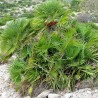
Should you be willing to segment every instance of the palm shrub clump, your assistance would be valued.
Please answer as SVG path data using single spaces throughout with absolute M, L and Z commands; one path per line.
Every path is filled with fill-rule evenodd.
M 29 87 L 32 88 L 36 85 L 41 84 L 39 83 L 47 84 L 49 88 L 53 88 L 54 90 L 59 89 L 69 88 L 70 89 L 78 82 L 85 79 L 90 78 L 96 78 L 98 73 L 98 27 L 92 24 L 88 23 L 79 23 L 75 21 L 70 19 L 71 11 L 64 7 L 64 6 L 60 1 L 54 0 L 50 1 L 50 0 L 41 4 L 35 8 L 34 15 L 35 16 L 31 18 L 33 19 L 22 18 L 14 20 L 8 23 L 6 28 L 0 36 L 0 44 L 1 54 L 3 61 L 7 59 L 13 54 L 15 53 L 17 58 L 9 64 L 9 71 L 11 78 L 11 79 L 19 88 L 25 82 L 29 83 Z M 30 91 L 32 92 L 31 88 Z

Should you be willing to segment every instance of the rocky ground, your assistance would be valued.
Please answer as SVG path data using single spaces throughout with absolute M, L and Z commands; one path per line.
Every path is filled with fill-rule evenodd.
M 93 89 L 87 88 L 83 89 L 81 89 L 71 93 L 65 93 L 63 92 L 56 94 L 53 93 L 52 90 L 46 90 L 44 91 L 36 97 L 34 98 L 98 98 L 98 89 L 97 88 L 92 90 Z M 21 98 L 19 93 L 15 91 L 15 90 L 10 80 L 10 79 L 7 69 L 7 67 L 8 69 L 7 64 L 3 64 L 5 65 L 0 65 L 0 98 Z M 22 97 L 25 98 L 32 98 L 29 96 L 25 96 L 27 97 Z
M 0 65 L 0 98 L 20 98 L 20 96 L 17 91 L 16 93 L 15 90 L 12 86 L 10 80 L 9 75 L 7 71 L 7 64 L 3 64 L 5 65 Z

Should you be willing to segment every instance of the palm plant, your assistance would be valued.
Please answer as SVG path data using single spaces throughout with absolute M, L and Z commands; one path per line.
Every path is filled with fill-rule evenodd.
M 26 37 L 28 31 L 24 29 L 27 28 L 28 28 L 29 21 L 30 20 L 25 18 L 21 18 L 19 19 L 13 20 L 7 23 L 6 26 L 6 27 L 0 36 L 0 43 L 2 54 L 1 53 L 2 57 L 4 57 L 2 56 L 6 57 L 13 53 L 14 53 L 15 50 L 18 49 L 19 45 L 20 45 L 22 40 Z
M 25 73 L 25 62 L 24 62 L 21 60 L 16 60 L 12 62 L 8 68 L 10 75 L 11 79 L 13 82 L 14 83 L 16 84 L 14 85 L 19 85 L 21 83 L 23 76 L 24 71 Z
M 29 85 L 32 87 L 41 83 L 49 85 L 47 86 L 54 89 L 54 90 L 59 89 L 63 89 L 67 87 L 70 89 L 79 81 L 92 77 L 94 78 L 97 76 L 98 72 L 98 32 L 98 28 L 91 24 L 79 23 L 72 20 L 68 17 L 72 14 L 71 13 L 66 7 L 66 10 L 64 6 L 60 1 L 56 0 L 51 0 L 53 1 L 45 1 L 47 2 L 41 4 L 36 8 L 35 9 L 34 13 L 34 17 L 31 19 L 22 18 L 18 20 L 14 20 L 10 22 L 7 26 L 7 27 L 1 35 L 0 43 L 2 44 L 0 48 L 3 55 L 5 57 L 11 54 L 15 53 L 17 54 L 17 58 L 15 62 L 11 64 L 9 70 L 11 77 L 11 78 L 14 83 L 18 82 L 20 84 L 25 81 L 29 82 Z M 5 43 L 5 47 L 3 46 Z

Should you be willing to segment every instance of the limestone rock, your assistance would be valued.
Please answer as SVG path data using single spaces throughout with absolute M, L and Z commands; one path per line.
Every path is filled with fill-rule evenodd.
M 30 98 L 30 96 L 25 96 L 27 97 L 23 97 L 26 98 Z
M 71 93 L 67 93 L 65 94 L 60 98 L 73 98 L 73 94 Z
M 58 94 L 50 94 L 49 93 L 48 98 L 60 98 L 62 97 Z
M 36 97 L 37 98 L 43 98 L 47 96 L 48 96 L 51 91 L 49 90 L 47 90 L 43 92 Z

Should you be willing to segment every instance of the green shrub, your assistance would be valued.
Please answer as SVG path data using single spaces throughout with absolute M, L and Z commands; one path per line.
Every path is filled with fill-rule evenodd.
M 14 81 L 15 85 L 19 85 L 22 80 L 24 72 L 25 72 L 25 62 L 24 62 L 20 60 L 16 60 L 14 61 L 13 61 L 10 65 L 8 69 L 10 74 L 10 77 L 13 83 Z
M 11 63 L 9 72 L 14 83 L 16 82 L 15 76 L 18 77 L 17 80 L 18 82 L 25 81 L 29 82 L 29 85 L 33 87 L 33 86 L 38 84 L 43 83 L 47 84 L 49 87 L 55 89 L 53 90 L 60 89 L 65 89 L 66 87 L 70 89 L 79 81 L 89 78 L 95 78 L 98 74 L 98 31 L 97 26 L 95 29 L 95 26 L 89 23 L 79 23 L 73 20 L 70 20 L 69 17 L 71 13 L 67 8 L 66 9 L 62 3 L 56 0 L 51 0 L 53 1 L 48 1 L 39 5 L 35 10 L 33 18 L 28 20 L 29 19 L 24 18 L 18 19 L 10 22 L 10 23 L 1 35 L 1 40 L 0 38 L 1 46 L 1 50 L 2 50 L 1 54 L 8 54 L 7 56 L 11 54 L 16 53 L 17 55 L 17 59 L 15 60 L 19 59 L 19 61 L 15 61 L 13 65 Z M 25 65 L 21 64 L 20 60 L 25 63 L 23 64 Z M 16 73 L 19 71 L 19 74 Z M 4 47 L 3 45 L 5 45 L 5 49 Z
M 0 19 L 0 25 L 5 25 L 7 21 L 9 21 L 13 19 L 11 16 L 7 15 L 6 15 L 1 18 Z
M 20 19 L 22 18 L 19 19 L 10 21 L 6 24 L 6 27 L 0 36 L 1 41 L 0 39 L 1 50 L 3 54 L 4 55 L 8 55 L 14 52 L 15 49 L 18 48 L 19 43 L 20 45 L 20 40 L 24 40 L 22 39 L 26 37 L 25 31 L 27 34 L 27 30 L 26 32 L 25 29 L 27 26 L 29 22 L 29 20 L 25 18 Z

